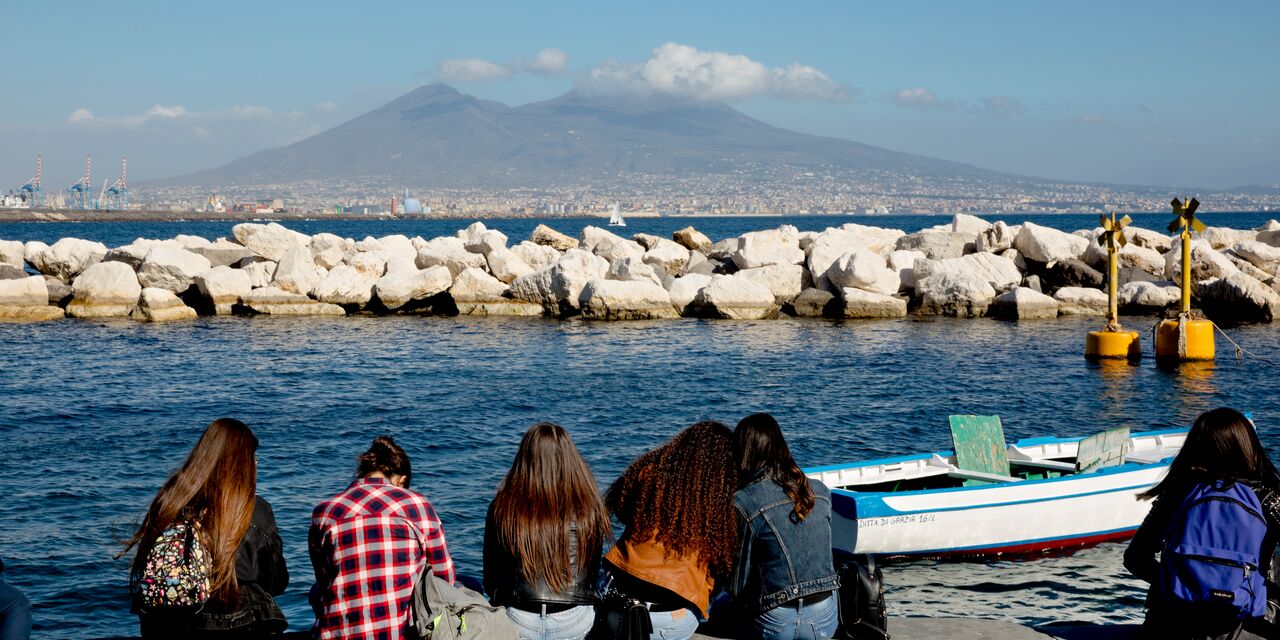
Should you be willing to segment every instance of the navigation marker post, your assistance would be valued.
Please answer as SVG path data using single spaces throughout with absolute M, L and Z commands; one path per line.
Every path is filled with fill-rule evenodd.
M 1193 215 L 1200 204 L 1196 198 L 1181 201 L 1175 197 L 1171 204 L 1176 217 L 1167 228 L 1172 233 L 1180 231 L 1181 257 L 1181 304 L 1177 319 L 1167 319 L 1160 322 L 1156 330 L 1155 343 L 1156 356 L 1158 360 L 1175 361 L 1205 361 L 1214 359 L 1215 352 L 1213 323 L 1194 314 L 1191 305 L 1192 232 L 1203 232 L 1207 227 Z
M 1108 294 L 1109 304 L 1106 324 L 1102 330 L 1089 332 L 1086 339 L 1085 352 L 1086 358 L 1091 360 L 1108 359 L 1137 359 L 1141 357 L 1140 333 L 1133 331 L 1125 331 L 1121 326 L 1118 319 L 1118 274 L 1117 251 L 1128 243 L 1121 230 L 1132 221 L 1127 215 L 1117 221 L 1114 210 L 1109 216 L 1104 215 L 1099 218 L 1103 232 L 1098 238 L 1098 242 L 1108 250 Z

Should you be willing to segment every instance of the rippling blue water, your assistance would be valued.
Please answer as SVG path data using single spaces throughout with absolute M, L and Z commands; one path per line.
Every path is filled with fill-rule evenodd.
M 437 505 L 461 571 L 478 574 L 484 510 L 527 425 L 543 419 L 567 426 L 604 485 L 636 455 L 699 419 L 734 420 L 762 409 L 778 415 L 803 466 L 949 447 L 948 413 L 999 413 L 1009 438 L 1077 434 L 1123 423 L 1140 430 L 1186 424 L 1203 410 L 1224 404 L 1252 410 L 1268 447 L 1280 448 L 1280 401 L 1275 392 L 1276 368 L 1258 361 L 1237 362 L 1221 340 L 1218 362 L 1164 370 L 1151 363 L 1093 365 L 1081 359 L 1083 337 L 1098 321 L 1075 319 L 1015 324 L 989 320 L 831 322 L 819 320 L 743 322 L 685 320 L 610 324 L 530 319 L 349 317 L 336 319 L 214 318 L 161 326 L 122 321 L 65 321 L 28 325 L 0 324 L 0 538 L 6 578 L 31 596 L 39 637 L 90 637 L 135 632 L 136 620 L 128 614 L 126 561 L 111 559 L 126 532 L 208 422 L 224 415 L 244 419 L 261 438 L 260 493 L 275 505 L 293 581 L 281 602 L 296 630 L 311 623 L 304 593 L 313 581 L 304 542 L 311 507 L 350 481 L 355 457 L 375 434 L 391 434 L 403 443 L 415 462 L 415 485 Z M 1070 556 L 1021 562 L 907 564 L 887 569 L 891 614 L 992 616 L 1034 624 L 1051 620 L 1125 620 L 1141 616 L 1141 589 L 1120 567 L 1121 545 L 1111 543 Z M 221 235 L 230 227 L 219 222 L 221 231 L 132 224 L 73 227 L 76 235 L 118 244 L 137 236 L 164 237 L 182 232 Z M 1272 325 L 1234 328 L 1231 335 L 1254 352 L 1280 362 L 1280 345 Z M 441 234 L 460 225 L 414 231 L 388 222 L 336 231 L 359 237 L 397 232 Z M 755 219 L 718 226 L 694 222 L 716 237 L 775 224 Z M 528 232 L 503 221 L 495 225 L 517 238 Z M 61 229 L 29 236 L 50 239 L 73 232 Z M 15 237 L 13 225 L 0 225 L 0 237 Z M 664 234 L 685 224 L 667 219 Z M 1132 319 L 1135 329 L 1150 325 L 1150 319 Z

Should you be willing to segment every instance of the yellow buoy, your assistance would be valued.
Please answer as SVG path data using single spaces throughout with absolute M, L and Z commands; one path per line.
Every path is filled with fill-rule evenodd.
M 1132 331 L 1093 331 L 1088 333 L 1086 340 L 1085 351 L 1086 359 L 1137 359 L 1141 357 L 1141 348 L 1140 333 Z
M 1155 341 L 1156 356 L 1158 360 L 1203 361 L 1213 360 L 1215 356 L 1214 326 L 1211 321 L 1200 319 L 1192 319 L 1184 316 L 1179 318 L 1163 320 L 1157 327 Z

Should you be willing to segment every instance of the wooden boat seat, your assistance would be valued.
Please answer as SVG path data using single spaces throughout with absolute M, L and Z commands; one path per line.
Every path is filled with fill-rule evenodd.
M 1125 460 L 1125 456 L 1131 449 L 1130 433 L 1128 427 L 1117 427 L 1087 437 L 1081 440 L 1078 446 L 1076 469 L 1081 473 L 1086 473 L 1109 467 L 1121 465 Z
M 975 471 L 965 470 L 957 468 L 949 472 L 947 476 L 965 480 L 965 486 L 982 485 L 996 483 L 1021 482 L 1024 479 L 1016 477 Z
M 964 482 L 965 486 L 972 486 L 995 482 L 1008 481 L 995 478 L 1012 478 L 1007 448 L 999 416 L 953 415 L 948 417 L 957 466 L 960 471 L 988 475 L 994 478 L 978 476 L 967 477 Z
M 1034 459 L 1020 448 L 1015 445 L 1009 447 L 1008 455 L 1011 465 L 1058 471 L 1066 473 L 1075 473 L 1077 468 L 1075 463 L 1054 460 L 1040 459 L 1041 460 Z

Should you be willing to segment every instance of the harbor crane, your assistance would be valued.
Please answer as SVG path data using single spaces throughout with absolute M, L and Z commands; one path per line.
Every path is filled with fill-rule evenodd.
M 42 156 L 38 155 L 36 161 L 35 175 L 19 188 L 20 196 L 26 201 L 29 208 L 35 208 L 44 206 L 44 193 L 41 185 L 42 167 Z
M 67 189 L 69 197 L 68 202 L 70 207 L 85 210 L 92 209 L 94 204 L 92 201 L 93 197 L 92 193 L 91 172 L 91 156 L 86 154 L 85 165 L 85 172 L 82 178 Z
M 109 210 L 123 210 L 128 208 L 127 167 L 127 158 L 122 158 L 121 163 L 121 172 L 120 176 L 114 184 L 105 190 L 100 198 L 99 206 L 104 209 Z

